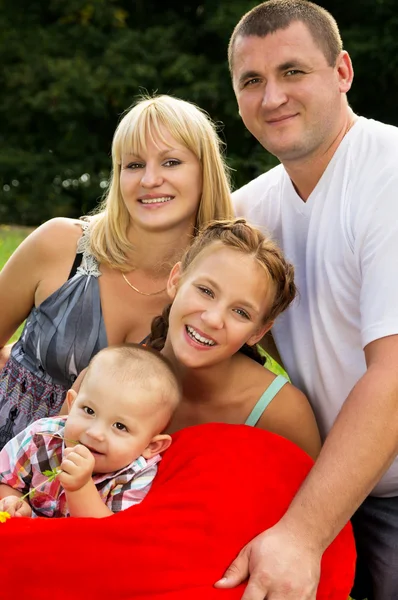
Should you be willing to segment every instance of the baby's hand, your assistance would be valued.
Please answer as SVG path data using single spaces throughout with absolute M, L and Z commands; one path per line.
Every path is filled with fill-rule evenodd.
M 32 513 L 32 510 L 29 504 L 25 500 L 21 500 L 21 498 L 11 495 L 13 496 L 8 496 L 0 500 L 0 511 L 4 511 L 9 513 L 11 517 L 31 517 Z
M 76 491 L 82 488 L 91 478 L 95 463 L 95 460 L 91 452 L 84 446 L 80 444 L 72 448 L 66 448 L 63 455 L 63 460 L 60 466 L 62 471 L 58 478 L 60 482 L 66 491 Z

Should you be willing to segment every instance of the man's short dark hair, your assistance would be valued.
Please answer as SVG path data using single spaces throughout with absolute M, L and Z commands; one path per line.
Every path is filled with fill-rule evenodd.
M 343 46 L 337 23 L 331 14 L 323 8 L 307 0 L 269 0 L 255 7 L 244 15 L 236 26 L 231 36 L 228 48 L 228 55 L 229 67 L 232 75 L 234 47 L 237 38 L 251 36 L 264 37 L 279 30 L 287 29 L 293 22 L 300 21 L 306 25 L 315 42 L 319 46 L 330 66 L 334 66 Z

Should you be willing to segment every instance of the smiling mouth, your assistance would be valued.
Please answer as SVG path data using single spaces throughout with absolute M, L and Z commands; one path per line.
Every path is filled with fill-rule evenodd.
M 215 341 L 209 338 L 207 338 L 201 335 L 192 327 L 188 325 L 186 327 L 186 331 L 189 337 L 196 342 L 204 346 L 210 347 L 216 345 Z
M 268 120 L 267 123 L 271 125 L 282 123 L 295 117 L 296 116 L 298 115 L 294 114 L 291 114 L 293 115 L 288 115 L 278 118 Z
M 97 450 L 85 444 L 83 444 L 91 453 L 97 455 L 101 456 L 105 454 Z
M 139 199 L 139 202 L 145 205 L 150 204 L 161 204 L 166 203 L 172 200 L 174 198 L 170 196 L 168 197 L 149 198 L 143 199 Z

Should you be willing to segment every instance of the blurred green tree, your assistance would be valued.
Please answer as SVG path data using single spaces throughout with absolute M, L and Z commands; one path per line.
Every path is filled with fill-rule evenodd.
M 92 209 L 102 194 L 110 172 L 110 144 L 118 119 L 142 92 L 169 93 L 194 102 L 205 109 L 220 125 L 220 132 L 227 145 L 228 160 L 234 171 L 235 186 L 241 185 L 275 163 L 275 159 L 266 153 L 245 129 L 239 118 L 226 63 L 226 47 L 233 28 L 240 17 L 258 2 L 251 0 L 184 0 L 170 0 L 166 3 L 156 0 L 28 0 L 0 1 L 0 90 L 0 221 L 35 225 L 52 216 L 78 216 Z M 398 84 L 398 18 L 393 0 L 320 0 L 320 4 L 333 12 L 341 28 L 346 47 L 353 59 L 357 77 L 349 99 L 356 112 L 398 125 L 395 107 Z

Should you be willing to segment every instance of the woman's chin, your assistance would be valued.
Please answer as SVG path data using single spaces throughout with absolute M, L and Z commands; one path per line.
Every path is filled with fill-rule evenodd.
M 209 366 L 213 363 L 212 358 L 209 354 L 196 351 L 191 348 L 184 350 L 175 354 L 176 358 L 180 365 L 190 369 L 196 369 L 205 367 Z

